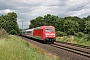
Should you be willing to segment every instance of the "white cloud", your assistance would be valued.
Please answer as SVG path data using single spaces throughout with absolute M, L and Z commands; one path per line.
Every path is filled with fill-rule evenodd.
M 18 22 L 20 29 L 22 24 L 22 22 L 23 20 L 26 25 L 25 24 L 24 28 L 27 28 L 29 24 L 30 20 L 31 20 L 39 16 L 43 16 L 47 14 L 51 14 L 61 17 L 69 16 L 73 16 L 84 17 L 89 15 L 90 13 L 90 0 L 82 0 L 84 1 L 80 0 L 21 0 L 23 1 L 19 0 L 0 0 L 0 15 L 5 14 L 9 12 L 12 12 L 13 11 L 17 13 L 18 17 Z
M 0 14 L 7 14 L 9 12 L 14 12 L 9 9 L 4 9 L 6 10 L 0 10 Z
M 79 11 L 75 11 L 71 16 L 74 16 L 85 17 L 86 17 L 88 13 L 89 16 L 90 12 L 89 14 L 90 10 L 90 7 L 89 9 L 83 9 Z M 83 16 L 83 15 L 84 15 L 85 16 Z

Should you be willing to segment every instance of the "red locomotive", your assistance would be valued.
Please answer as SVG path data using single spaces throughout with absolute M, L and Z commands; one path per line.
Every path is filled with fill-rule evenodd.
M 49 42 L 54 43 L 55 40 L 56 42 L 56 34 L 55 27 L 51 26 L 42 26 L 40 27 L 34 28 L 32 29 L 24 30 L 22 33 L 23 36 L 31 37 L 36 39 L 43 40 L 45 42 Z

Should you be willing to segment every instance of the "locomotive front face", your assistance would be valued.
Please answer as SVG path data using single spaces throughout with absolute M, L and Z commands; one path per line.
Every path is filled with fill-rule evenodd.
M 47 28 L 46 27 L 45 32 L 46 41 L 50 41 L 51 42 L 52 41 L 53 43 L 56 39 L 56 35 L 55 28 Z
M 51 38 L 55 37 L 55 32 L 54 28 L 47 28 L 45 29 L 46 35 L 46 37 L 51 37 Z

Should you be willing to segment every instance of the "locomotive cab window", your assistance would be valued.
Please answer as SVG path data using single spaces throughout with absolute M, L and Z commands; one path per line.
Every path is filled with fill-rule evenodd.
M 54 32 L 54 29 L 52 28 L 46 28 L 46 32 Z

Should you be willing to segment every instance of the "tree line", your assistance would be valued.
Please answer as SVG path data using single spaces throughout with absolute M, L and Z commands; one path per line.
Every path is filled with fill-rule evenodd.
M 77 33 L 81 33 L 82 35 L 82 33 L 86 34 L 90 34 L 90 16 L 89 16 L 82 18 L 75 16 L 72 17 L 72 16 L 65 17 L 63 18 L 49 14 L 45 15 L 43 16 L 45 17 L 40 16 L 34 19 L 30 20 L 31 25 L 30 23 L 29 28 L 33 28 L 45 25 L 50 25 L 55 27 L 57 32 L 57 35 L 61 35 L 59 36 L 64 35 L 77 35 Z M 16 36 L 19 32 L 19 28 L 17 22 L 17 14 L 14 12 L 10 12 L 5 15 L 1 15 L 0 18 L 0 28 L 4 28 L 9 34 L 16 34 Z
M 19 31 L 18 25 L 17 22 L 17 14 L 14 12 L 10 12 L 5 15 L 1 15 L 0 18 L 0 29 L 4 29 L 10 34 L 15 35 L 13 34 L 18 35 Z
M 83 34 L 81 33 L 88 34 L 90 33 L 90 16 L 85 17 L 81 18 L 76 16 L 70 16 L 62 18 L 60 17 L 49 14 L 45 15 L 44 17 L 40 16 L 34 19 L 30 20 L 31 25 L 30 23 L 29 28 L 33 28 L 45 25 L 50 25 L 55 27 L 58 35 L 59 34 L 61 33 L 63 35 L 77 35 L 77 33 L 79 33 Z

